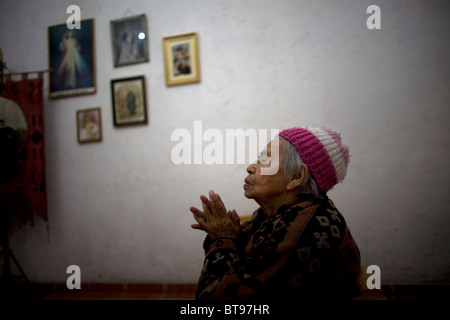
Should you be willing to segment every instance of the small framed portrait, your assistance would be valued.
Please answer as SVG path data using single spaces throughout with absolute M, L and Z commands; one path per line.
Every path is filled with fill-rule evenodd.
M 58 98 L 79 95 L 92 94 L 96 92 L 95 73 L 94 26 L 94 19 L 80 21 L 80 29 L 69 29 L 66 23 L 59 25 L 48 27 L 48 36 L 49 68 L 51 71 L 49 77 L 49 94 L 50 98 Z
M 96 142 L 102 140 L 102 131 L 101 114 L 101 110 L 98 106 L 97 108 L 86 109 L 77 111 L 77 121 L 78 141 L 79 143 Z
M 166 83 L 167 86 L 171 86 L 191 83 L 200 82 L 200 72 L 198 48 L 198 38 L 196 33 L 192 33 L 183 35 L 163 38 L 163 43 L 165 63 Z
M 147 115 L 147 111 L 145 87 L 145 79 L 143 75 L 135 77 L 111 80 L 111 86 L 113 106 L 113 117 L 115 126 L 123 126 L 139 124 L 145 124 L 148 122 Z
M 146 14 L 141 15 L 139 15 L 111 21 L 110 24 L 112 43 L 112 48 L 114 64 L 114 67 L 124 66 L 137 63 L 148 62 L 149 60 L 148 37 Z

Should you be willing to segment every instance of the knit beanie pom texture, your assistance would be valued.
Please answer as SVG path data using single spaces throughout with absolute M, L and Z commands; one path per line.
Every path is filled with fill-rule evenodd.
M 294 128 L 281 131 L 278 135 L 291 143 L 299 153 L 301 158 L 308 167 L 317 184 L 319 192 L 326 192 L 339 182 L 342 182 L 347 172 L 347 168 L 349 161 L 349 148 L 341 142 L 340 134 L 325 128 L 308 128 Z

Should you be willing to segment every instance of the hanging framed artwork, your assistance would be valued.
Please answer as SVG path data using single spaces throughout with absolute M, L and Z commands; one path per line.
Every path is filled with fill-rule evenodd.
M 120 19 L 111 21 L 110 26 L 114 67 L 118 67 L 133 64 L 145 62 L 149 62 L 149 55 L 148 42 L 147 19 L 145 14 Z
M 68 29 L 66 24 L 57 25 L 48 27 L 48 38 L 49 68 L 51 71 L 49 77 L 49 94 L 50 98 L 58 98 L 79 95 L 92 94 L 96 92 L 95 71 L 95 64 L 94 19 L 80 21 L 80 29 Z
M 171 86 L 192 83 L 200 82 L 201 77 L 200 74 L 199 55 L 198 50 L 198 37 L 196 33 L 188 34 L 164 38 L 163 43 L 165 63 L 166 86 Z
M 95 142 L 102 141 L 102 133 L 101 112 L 101 108 L 97 107 L 99 108 L 94 108 L 81 110 L 77 111 L 77 130 L 78 142 L 80 143 Z
M 123 126 L 141 124 L 145 124 L 148 122 L 145 86 L 145 79 L 143 75 L 134 77 L 111 80 L 111 85 L 114 126 Z

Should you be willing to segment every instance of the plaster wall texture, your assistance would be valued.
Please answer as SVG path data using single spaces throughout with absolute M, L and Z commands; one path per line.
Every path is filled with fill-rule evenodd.
M 450 132 L 447 125 L 450 115 L 450 44 L 450 5 L 444 1 L 375 1 L 381 9 L 381 30 L 369 30 L 366 26 L 368 1 L 249 0 L 233 1 L 172 0 L 168 1 L 64 0 L 3 0 L 0 4 L 0 44 L 8 67 L 15 72 L 47 69 L 47 27 L 67 22 L 67 6 L 74 4 L 80 6 L 82 19 L 95 18 L 96 94 L 60 99 L 48 99 L 48 74 L 44 89 L 46 164 L 49 222 L 36 219 L 34 226 L 27 225 L 11 233 L 11 246 L 29 279 L 40 282 L 66 282 L 66 267 L 73 264 L 80 266 L 84 282 L 155 282 L 196 283 L 203 263 L 202 242 L 205 234 L 189 228 L 194 221 L 188 207 L 200 204 L 199 196 L 212 189 L 221 195 L 228 208 L 235 208 L 239 214 L 247 215 L 257 208 L 256 203 L 243 197 L 242 188 L 246 165 L 175 165 L 171 159 L 171 151 L 176 143 L 170 140 L 173 130 L 184 128 L 193 133 L 194 121 L 202 121 L 203 129 L 282 129 L 297 126 L 324 126 L 340 132 L 344 143 L 350 147 L 351 159 L 346 180 L 328 193 L 345 217 L 360 248 L 364 265 L 380 265 L 382 283 L 409 283 L 450 282 L 449 184 Z M 150 62 L 114 69 L 109 22 L 127 15 L 147 14 L 149 33 Z M 193 32 L 198 33 L 201 74 L 201 83 L 170 87 L 165 86 L 162 38 Z M 149 125 L 119 128 L 113 126 L 110 80 L 145 75 Z M 76 135 L 76 110 L 93 107 L 102 107 L 103 142 L 79 145 Z

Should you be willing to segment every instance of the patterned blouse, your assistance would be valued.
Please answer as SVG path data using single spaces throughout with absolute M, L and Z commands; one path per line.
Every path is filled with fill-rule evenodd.
M 208 235 L 203 245 L 205 252 L 205 258 L 195 297 L 200 300 L 219 299 L 292 299 L 301 298 L 314 299 L 325 298 L 350 299 L 360 295 L 357 279 L 360 271 L 360 254 L 343 217 L 325 193 L 318 197 L 307 197 L 297 198 L 277 209 L 275 213 L 267 217 L 261 208 L 255 211 L 250 220 L 242 225 L 242 230 L 237 240 L 225 237 L 212 240 Z

